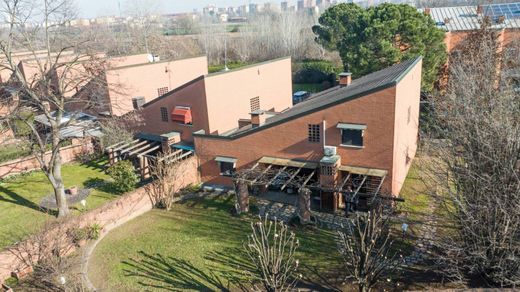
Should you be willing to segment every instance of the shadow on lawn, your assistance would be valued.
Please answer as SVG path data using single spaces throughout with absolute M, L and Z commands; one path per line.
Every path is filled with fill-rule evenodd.
M 144 252 L 140 252 L 138 253 L 144 258 L 139 260 L 131 259 L 122 263 L 128 267 L 124 269 L 125 276 L 136 277 L 142 279 L 138 283 L 143 287 L 150 288 L 163 289 L 175 291 L 186 289 L 190 289 L 200 291 L 215 291 L 215 289 L 222 291 L 229 291 L 229 280 L 227 286 L 219 276 L 212 271 L 206 272 L 196 267 L 186 260 L 182 260 L 171 257 L 165 257 L 159 254 L 148 254 Z
M 42 208 L 40 208 L 40 206 L 7 188 L 0 186 L 0 201 L 1 201 L 18 205 L 29 208 L 35 210 L 39 212 L 45 213 L 53 216 L 57 215 L 57 212 L 53 210 L 46 210 Z

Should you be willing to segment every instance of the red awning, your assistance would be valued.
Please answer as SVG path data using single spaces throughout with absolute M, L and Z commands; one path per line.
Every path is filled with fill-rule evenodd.
M 185 124 L 190 124 L 192 123 L 192 119 L 191 110 L 189 107 L 182 107 L 178 106 L 176 107 L 175 107 L 171 114 L 171 120 L 177 122 L 179 122 Z

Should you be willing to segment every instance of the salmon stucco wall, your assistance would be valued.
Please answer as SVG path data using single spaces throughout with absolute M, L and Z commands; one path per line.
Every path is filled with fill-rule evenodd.
M 232 140 L 219 138 L 195 136 L 195 145 L 197 154 L 200 160 L 200 168 L 202 180 L 207 183 L 225 185 L 231 185 L 231 178 L 219 176 L 219 169 L 215 156 L 225 156 L 237 158 L 237 168 L 251 166 L 264 156 L 268 156 L 291 159 L 298 159 L 310 161 L 319 161 L 323 156 L 323 142 L 317 143 L 308 142 L 308 124 L 322 124 L 325 120 L 326 128 L 326 145 L 337 146 L 337 152 L 342 158 L 342 165 L 358 166 L 389 170 L 389 179 L 385 180 L 384 191 L 391 192 L 391 174 L 393 155 L 393 142 L 394 138 L 393 129 L 394 118 L 395 86 L 306 115 L 266 129 Z M 364 137 L 364 148 L 356 148 L 341 146 L 341 131 L 337 127 L 338 122 L 368 125 Z
M 218 73 L 209 75 L 206 79 L 206 95 L 208 107 L 209 133 L 221 133 L 238 127 L 238 119 L 246 119 L 250 118 L 251 106 L 251 98 L 259 97 L 260 105 L 260 109 L 280 111 L 284 110 L 292 106 L 292 83 L 291 62 L 291 58 L 283 58 L 262 63 L 231 71 L 226 73 Z
M 159 62 L 139 65 L 134 65 L 112 69 L 107 72 L 107 82 L 110 88 L 109 93 L 111 111 L 113 115 L 120 116 L 133 110 L 132 98 L 143 96 L 146 102 L 150 102 L 160 96 L 158 88 L 165 88 L 165 93 L 182 85 L 208 72 L 207 57 L 201 57 L 179 60 Z
M 422 61 L 417 65 L 398 83 L 396 90 L 396 97 L 394 129 L 394 150 L 392 184 L 392 194 L 399 194 L 405 180 L 413 159 L 416 153 L 418 140 L 419 128 L 420 96 L 421 75 L 422 67 Z
M 192 133 L 199 130 L 209 131 L 209 124 L 207 110 L 207 106 L 205 97 L 206 95 L 204 83 L 205 81 L 202 76 L 178 88 L 162 98 L 156 100 L 152 103 L 143 108 L 140 112 L 141 117 L 146 122 L 142 126 L 136 129 L 137 131 L 152 134 L 165 134 L 173 131 L 180 132 L 182 141 L 193 142 Z M 176 106 L 187 106 L 191 108 L 193 120 L 192 125 L 186 125 L 175 122 L 171 120 L 171 114 Z M 163 121 L 161 115 L 161 107 L 166 108 L 168 113 L 168 121 Z

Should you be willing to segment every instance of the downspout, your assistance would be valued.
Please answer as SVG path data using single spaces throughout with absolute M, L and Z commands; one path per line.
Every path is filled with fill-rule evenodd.
M 323 140 L 322 138 L 323 142 L 323 151 L 324 151 L 326 144 L 326 122 L 324 119 L 322 122 L 322 132 Z

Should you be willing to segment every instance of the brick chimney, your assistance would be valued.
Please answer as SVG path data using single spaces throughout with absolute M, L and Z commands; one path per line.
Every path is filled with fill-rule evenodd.
M 449 24 L 451 20 L 449 17 L 446 17 L 444 20 L 444 24 Z
M 349 72 L 339 73 L 339 83 L 340 87 L 346 87 L 350 85 L 352 80 L 352 74 Z
M 425 16 L 426 15 L 430 15 L 431 13 L 431 8 L 425 8 L 424 11 Z
M 265 111 L 263 110 L 256 110 L 258 111 L 251 112 L 251 124 L 253 128 L 259 127 L 261 125 L 265 123 L 266 119 Z

